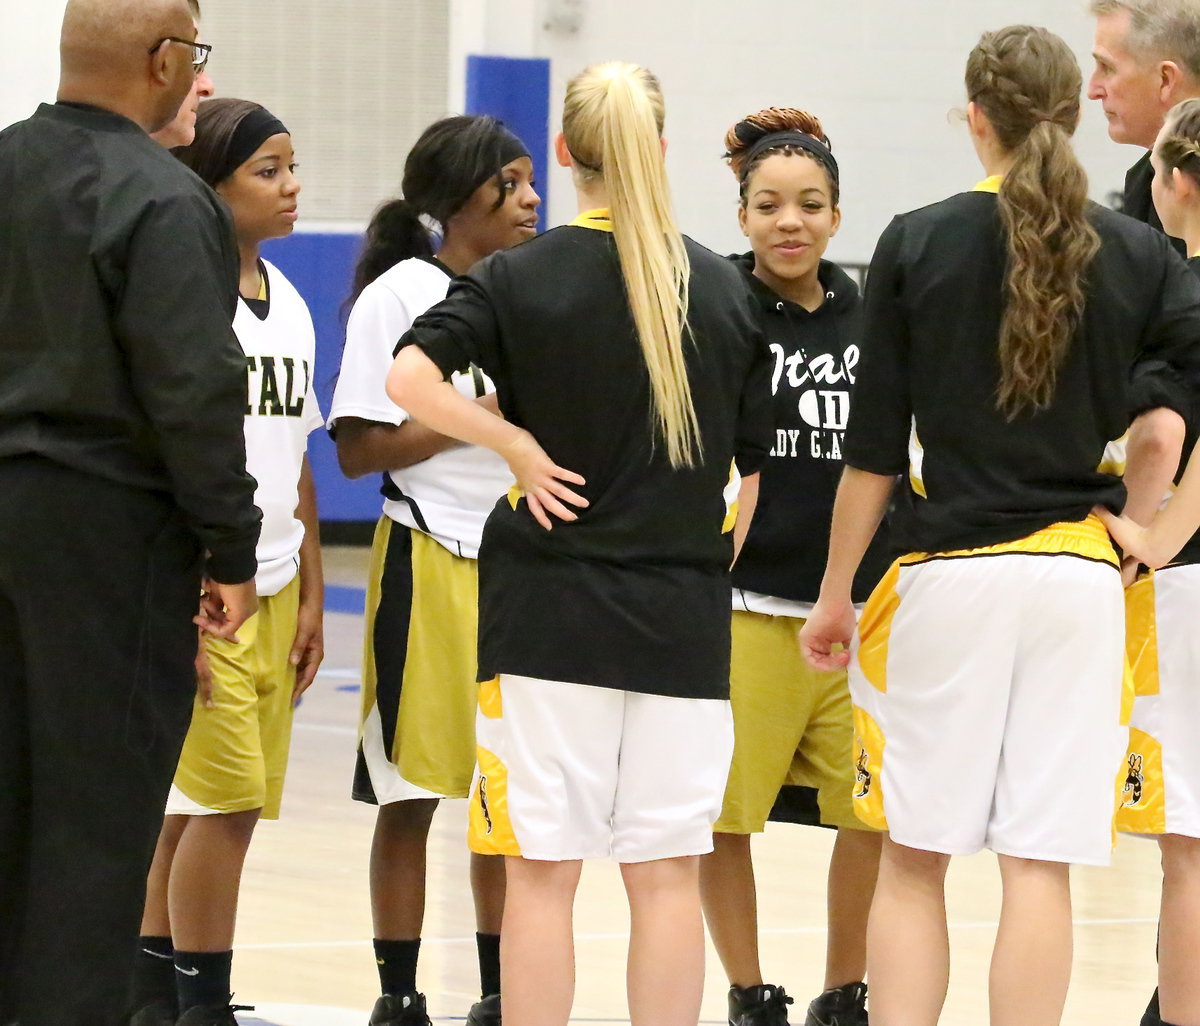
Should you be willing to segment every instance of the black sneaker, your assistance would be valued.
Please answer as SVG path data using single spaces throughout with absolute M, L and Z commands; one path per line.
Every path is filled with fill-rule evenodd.
M 127 1020 L 127 1026 L 175 1026 L 178 1018 L 178 1012 L 175 1002 L 170 1002 L 164 999 L 156 999 L 135 1011 Z
M 729 1026 L 789 1026 L 786 1006 L 793 1003 L 793 999 L 780 987 L 772 985 L 758 985 L 745 988 L 731 987 L 728 994 Z
M 861 982 L 854 982 L 824 992 L 810 1003 L 804 1026 L 868 1026 L 869 1021 L 866 1006 L 867 985 Z
M 174 1026 L 238 1026 L 237 1020 L 234 1013 L 238 1011 L 254 1011 L 254 1006 L 235 1005 L 228 1003 L 217 1005 L 206 1005 L 194 1006 L 186 1010 Z
M 466 1018 L 466 1026 L 501 1026 L 502 1022 L 501 1011 L 501 997 L 498 993 L 487 996 L 472 1006 Z
M 377 1000 L 367 1026 L 432 1026 L 426 1010 L 426 1000 L 424 995 L 415 992 L 407 995 L 383 995 Z

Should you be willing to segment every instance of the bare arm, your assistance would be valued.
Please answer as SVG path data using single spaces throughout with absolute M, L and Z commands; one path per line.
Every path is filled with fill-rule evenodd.
M 411 419 L 395 425 L 353 417 L 343 417 L 337 421 L 336 444 L 339 466 L 346 477 L 354 479 L 373 473 L 379 473 L 406 468 L 462 443 Z M 495 414 L 499 413 L 496 397 L 493 393 L 474 400 L 479 405 Z
M 306 455 L 302 465 L 296 514 L 304 525 L 305 531 L 299 554 L 300 601 L 297 619 L 297 629 L 288 662 L 298 670 L 293 695 L 293 700 L 299 697 L 313 681 L 323 658 L 323 616 L 324 586 L 316 493 L 310 465 Z
M 849 660 L 848 649 L 856 621 L 851 595 L 854 576 L 886 510 L 895 481 L 891 475 L 880 475 L 845 466 L 834 504 L 827 564 L 818 600 L 800 633 L 802 651 L 809 664 L 820 670 L 835 670 L 846 666 Z M 835 644 L 844 646 L 841 652 L 832 651 Z
M 1126 468 L 1124 479 L 1128 495 L 1123 514 L 1142 524 L 1149 523 L 1170 488 L 1178 468 L 1185 435 L 1185 425 L 1181 416 L 1173 410 L 1164 407 L 1148 411 L 1136 418 L 1131 426 L 1126 446 Z
M 1166 506 L 1156 514 L 1148 527 L 1143 527 L 1127 515 L 1115 516 L 1105 509 L 1099 507 L 1095 511 L 1107 525 L 1114 539 L 1125 551 L 1153 569 L 1158 569 L 1172 560 L 1200 526 L 1200 446 L 1190 456 L 1184 475 L 1173 496 Z
M 547 530 L 553 529 L 549 514 L 563 521 L 574 521 L 578 516 L 562 503 L 563 500 L 583 509 L 589 503 L 564 483 L 585 484 L 583 477 L 554 464 L 529 432 L 517 427 L 457 392 L 430 358 L 417 346 L 407 345 L 397 355 L 387 377 L 387 391 L 391 400 L 428 427 L 445 435 L 493 450 L 508 463 L 534 517 Z

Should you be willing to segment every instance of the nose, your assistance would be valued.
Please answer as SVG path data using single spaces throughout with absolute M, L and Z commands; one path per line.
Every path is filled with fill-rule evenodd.
M 536 191 L 532 184 L 526 184 L 523 189 L 522 194 L 521 205 L 529 209 L 535 209 L 541 205 L 541 197 Z
M 1098 80 L 1099 78 L 1099 72 L 1097 71 L 1092 74 L 1088 81 L 1087 96 L 1089 100 L 1100 100 L 1104 99 L 1105 95 L 1104 91 Z
M 286 170 L 284 176 L 284 188 L 283 190 L 286 195 L 294 196 L 299 194 L 302 187 L 300 181 L 292 171 Z
M 204 98 L 212 97 L 215 93 L 215 85 L 213 81 L 206 70 L 201 70 L 197 76 L 195 89 L 197 97 Z

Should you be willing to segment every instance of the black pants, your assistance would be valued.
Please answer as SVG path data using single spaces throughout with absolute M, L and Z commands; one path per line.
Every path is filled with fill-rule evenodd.
M 0 1023 L 18 1022 L 22 1026 L 116 1026 L 124 1017 L 149 865 L 167 794 L 190 718 L 194 684 L 195 626 L 200 564 L 199 546 L 170 499 L 32 458 L 0 460 Z

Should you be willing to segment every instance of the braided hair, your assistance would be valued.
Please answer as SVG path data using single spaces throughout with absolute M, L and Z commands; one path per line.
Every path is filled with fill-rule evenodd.
M 1072 52 L 1059 37 L 1040 27 L 1014 26 L 984 34 L 968 59 L 966 74 L 967 95 L 994 128 L 998 142 L 1014 161 L 1000 186 L 998 208 L 1007 236 L 1008 259 L 1005 280 L 1005 303 L 999 339 L 1001 377 L 996 404 L 1011 420 L 1024 411 L 1046 409 L 1053 397 L 1057 377 L 1082 316 L 1085 303 L 1085 274 L 1099 247 L 1099 237 L 1087 218 L 1087 177 L 1069 143 L 1078 119 L 1082 76 Z
M 1157 147 L 1157 155 L 1168 172 L 1178 169 L 1200 185 L 1200 98 L 1192 98 L 1179 103 L 1168 112 L 1165 122 L 1165 128 Z
M 779 154 L 803 156 L 819 164 L 825 171 L 830 183 L 832 207 L 838 206 L 840 192 L 838 168 L 831 155 L 832 146 L 817 115 L 795 108 L 770 107 L 748 115 L 731 127 L 726 135 L 724 158 L 739 181 L 741 202 L 745 203 L 750 176 L 759 165 L 770 156 Z M 824 154 L 785 143 L 752 153 L 757 143 L 766 136 L 783 132 L 797 132 L 811 137 L 831 154 L 827 159 Z

